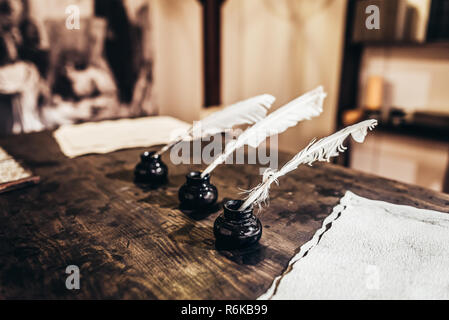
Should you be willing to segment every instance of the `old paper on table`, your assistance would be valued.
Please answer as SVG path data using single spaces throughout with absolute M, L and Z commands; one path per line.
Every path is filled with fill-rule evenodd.
M 123 119 L 73 125 L 65 125 L 56 130 L 53 134 L 63 153 L 68 157 L 72 158 L 91 153 L 107 153 L 118 150 L 127 148 L 144 147 L 168 143 L 169 141 L 189 128 L 190 124 L 172 117 L 166 116 L 156 116 L 134 119 Z
M 38 183 L 40 179 L 38 176 L 34 176 L 30 171 L 23 168 L 21 164 L 17 161 L 2 148 L 0 146 L 0 193 L 2 193 L 34 184 Z
M 27 171 L 13 158 L 2 148 L 0 146 L 0 184 L 8 183 L 13 181 L 17 181 L 31 176 L 31 173 Z

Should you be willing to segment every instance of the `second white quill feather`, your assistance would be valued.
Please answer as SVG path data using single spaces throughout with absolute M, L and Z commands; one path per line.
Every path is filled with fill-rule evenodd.
M 293 100 L 275 111 L 246 130 L 235 140 L 230 141 L 226 146 L 224 152 L 211 163 L 202 173 L 202 177 L 211 172 L 215 167 L 224 162 L 229 155 L 239 148 L 248 145 L 255 148 L 268 137 L 277 134 L 279 134 L 303 120 L 308 120 L 321 114 L 323 110 L 323 101 L 326 96 L 321 85 L 315 89 Z

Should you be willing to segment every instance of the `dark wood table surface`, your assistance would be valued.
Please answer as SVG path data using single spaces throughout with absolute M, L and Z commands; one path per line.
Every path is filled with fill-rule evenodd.
M 62 154 L 50 131 L 0 139 L 0 145 L 41 177 L 41 184 L 0 195 L 0 298 L 26 298 L 87 299 L 91 298 L 184 299 L 255 299 L 267 290 L 275 277 L 283 272 L 292 256 L 310 239 L 347 190 L 368 198 L 441 211 L 449 213 L 449 195 L 376 177 L 327 163 L 320 163 L 312 167 L 304 166 L 280 179 L 280 187 L 274 186 L 271 192 L 271 204 L 259 214 L 264 228 L 260 244 L 247 250 L 220 251 L 215 248 L 212 226 L 218 212 L 201 219 L 189 216 L 178 209 L 177 191 L 188 171 L 199 166 L 171 165 L 167 153 L 163 158 L 170 170 L 169 183 L 160 189 L 148 190 L 140 188 L 133 183 L 133 169 L 143 148 L 119 151 L 102 155 L 90 155 L 69 159 Z M 248 189 L 260 182 L 259 165 L 222 165 L 214 171 L 211 180 L 219 190 L 219 198 L 238 198 L 238 188 Z M 80 290 L 68 290 L 65 286 L 67 265 L 77 265 L 81 270 Z M 280 152 L 279 165 L 290 159 L 291 155 Z

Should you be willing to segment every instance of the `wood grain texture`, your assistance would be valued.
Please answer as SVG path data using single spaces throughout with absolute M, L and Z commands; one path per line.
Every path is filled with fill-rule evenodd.
M 442 211 L 449 212 L 449 195 L 372 176 L 330 164 L 319 164 L 313 167 L 304 166 L 281 179 L 279 187 L 273 186 L 271 193 L 271 205 L 259 215 L 264 228 L 259 246 L 241 251 L 219 251 L 215 248 L 212 226 L 218 212 L 203 218 L 189 216 L 178 209 L 177 192 L 187 172 L 200 166 L 172 165 L 167 154 L 162 158 L 169 167 L 169 184 L 159 189 L 147 191 L 133 184 L 133 169 L 143 149 L 124 150 L 105 155 L 90 155 L 72 159 L 64 158 L 49 131 L 0 139 L 0 144 L 13 156 L 21 160 L 42 179 L 39 185 L 0 195 L 0 298 L 27 298 L 88 299 L 92 298 L 131 299 L 255 299 L 270 286 L 273 279 L 285 269 L 289 260 L 314 233 L 347 190 L 368 198 Z M 221 165 L 214 171 L 211 180 L 219 189 L 219 200 L 238 197 L 239 188 L 248 189 L 260 182 L 259 165 Z M 81 275 L 81 289 L 72 291 L 65 289 L 65 268 L 70 264 L 78 265 Z M 291 155 L 280 153 L 280 166 L 290 159 Z

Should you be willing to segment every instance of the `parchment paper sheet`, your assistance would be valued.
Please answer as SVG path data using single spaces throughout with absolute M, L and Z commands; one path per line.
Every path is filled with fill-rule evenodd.
M 61 127 L 54 132 L 54 136 L 62 151 L 66 156 L 71 158 L 92 153 L 107 153 L 125 148 L 144 147 L 168 143 L 170 139 L 188 128 L 190 124 L 168 116 L 157 116 L 134 119 L 126 119 L 87 123 L 75 125 L 65 125 Z

